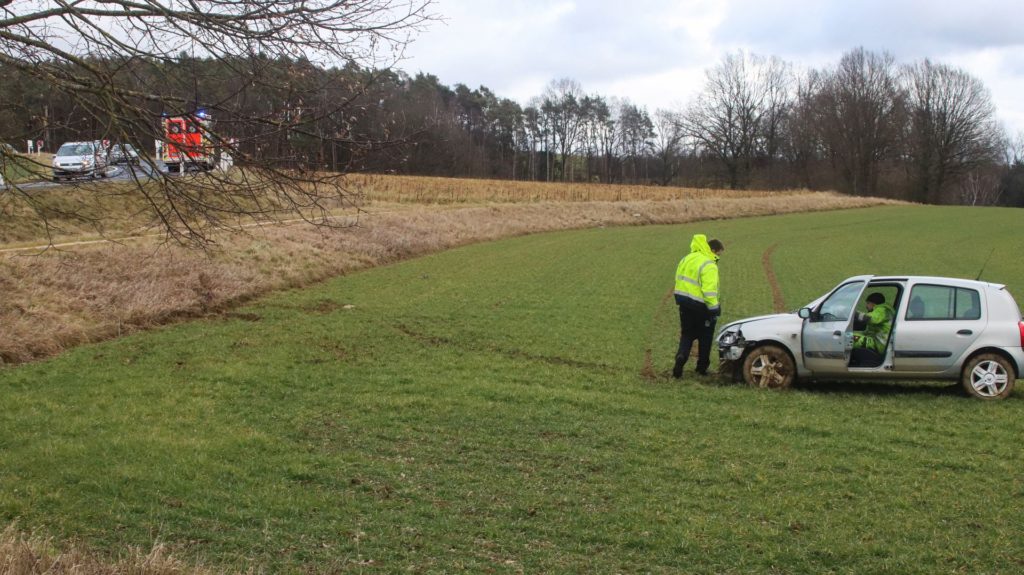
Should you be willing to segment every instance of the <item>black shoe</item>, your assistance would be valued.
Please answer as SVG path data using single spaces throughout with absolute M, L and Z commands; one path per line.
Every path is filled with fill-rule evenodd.
M 673 368 L 672 373 L 672 377 L 676 379 L 681 378 L 684 364 L 679 362 L 676 362 Z

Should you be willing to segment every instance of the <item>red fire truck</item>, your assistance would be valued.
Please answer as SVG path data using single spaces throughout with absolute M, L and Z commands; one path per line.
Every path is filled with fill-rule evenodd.
M 211 171 L 216 165 L 216 147 L 211 139 L 212 121 L 205 110 L 200 109 L 195 113 L 182 116 L 164 116 L 163 127 L 165 141 L 163 145 L 162 160 L 166 165 L 169 172 L 175 173 L 189 171 Z

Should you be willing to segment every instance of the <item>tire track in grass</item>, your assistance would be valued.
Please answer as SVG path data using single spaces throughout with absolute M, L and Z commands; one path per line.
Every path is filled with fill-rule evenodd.
M 649 380 L 657 379 L 657 375 L 653 367 L 653 357 L 652 359 L 653 344 L 658 319 L 662 314 L 666 304 L 673 297 L 674 289 L 670 288 L 663 296 L 651 319 L 645 340 L 647 344 L 644 353 L 643 364 L 640 371 L 641 376 Z
M 773 267 L 771 259 L 774 252 L 778 246 L 777 243 L 768 247 L 764 252 L 762 256 L 762 264 L 766 278 L 771 288 L 773 305 L 773 310 L 777 313 L 785 311 L 787 307 Z

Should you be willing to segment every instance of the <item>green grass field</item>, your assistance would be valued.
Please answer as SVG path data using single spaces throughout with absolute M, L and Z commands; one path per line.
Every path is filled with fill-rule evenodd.
M 45 155 L 33 156 L 18 155 L 11 157 L 0 158 L 0 171 L 8 183 L 21 183 L 36 180 L 41 178 L 48 179 L 50 175 L 49 167 L 52 155 L 48 154 Z
M 974 277 L 992 252 L 982 278 L 1007 284 L 1020 297 L 1024 292 L 1020 211 L 982 208 L 889 207 L 672 226 L 606 229 L 538 235 L 463 248 L 269 297 L 223 318 L 192 322 L 74 350 L 54 360 L 0 371 L 0 519 L 115 554 L 127 545 L 169 544 L 191 560 L 224 568 L 279 572 L 716 573 L 1017 572 L 1024 568 L 1023 392 L 996 404 L 967 399 L 947 383 L 805 385 L 783 393 L 667 378 L 678 329 L 675 308 L 664 296 L 693 232 L 707 233 L 727 243 L 721 270 L 725 320 L 772 311 L 772 297 L 761 259 L 769 247 L 787 306 L 795 309 L 852 274 L 929 274 Z M 641 376 L 647 349 L 652 349 L 657 378 Z

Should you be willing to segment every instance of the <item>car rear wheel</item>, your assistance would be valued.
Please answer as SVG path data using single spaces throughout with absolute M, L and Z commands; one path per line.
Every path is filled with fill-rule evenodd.
M 795 379 L 796 371 L 794 361 L 787 352 L 779 346 L 767 344 L 758 347 L 749 352 L 744 361 L 742 370 L 744 379 L 748 385 L 756 387 L 776 389 L 788 388 Z
M 961 380 L 965 391 L 971 396 L 987 400 L 1004 399 L 1013 392 L 1015 372 L 1013 367 L 1007 359 L 997 354 L 981 354 L 968 361 L 963 370 Z

